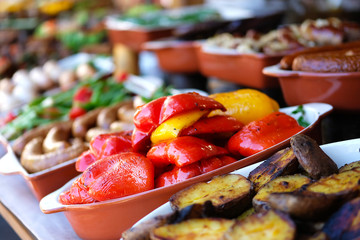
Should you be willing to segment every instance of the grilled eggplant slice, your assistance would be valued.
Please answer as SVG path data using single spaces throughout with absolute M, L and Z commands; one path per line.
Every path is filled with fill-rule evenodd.
M 263 185 L 264 185 L 279 176 L 293 174 L 297 172 L 299 164 L 291 148 L 287 148 L 279 151 L 259 165 L 257 168 L 250 172 L 248 179 L 254 184 L 254 189 L 256 193 Z
M 216 218 L 203 218 L 201 219 L 190 219 L 177 224 L 173 224 L 167 225 L 157 228 L 152 231 L 150 235 L 152 240 L 165 240 L 188 239 L 197 240 L 201 239 L 214 240 L 221 239 L 225 231 L 227 231 L 235 222 L 235 220 L 224 219 Z
M 184 189 L 170 197 L 170 202 L 172 209 L 179 210 L 187 206 L 194 204 L 202 204 L 211 201 L 213 208 L 214 217 L 221 217 L 232 218 L 239 215 L 251 206 L 252 190 L 252 186 L 251 182 L 241 175 L 235 174 L 226 174 L 214 178 L 209 182 L 201 182 Z
M 271 210 L 252 215 L 240 221 L 238 221 L 224 234 L 223 239 L 229 240 L 238 239 L 236 240 L 248 239 L 277 240 L 291 240 L 295 238 L 295 234 L 296 230 L 295 223 L 291 220 L 289 216 L 283 213 Z
M 325 177 L 333 174 L 338 173 L 338 168 L 336 164 L 319 146 L 316 141 L 311 138 L 303 134 L 299 134 L 294 136 L 290 139 L 290 143 L 294 153 L 298 160 L 300 164 L 309 175 L 312 179 L 320 179 L 321 177 Z
M 271 193 L 280 192 L 292 192 L 296 190 L 301 188 L 303 185 L 311 183 L 311 179 L 305 176 L 300 174 L 295 174 L 297 175 L 293 175 L 281 176 L 273 180 L 262 187 L 254 197 L 252 201 L 253 205 L 253 206 L 257 212 L 264 210 L 268 210 L 269 208 L 268 202 L 268 198 Z
M 336 174 L 330 176 L 319 180 L 306 186 L 306 187 L 297 192 L 283 193 L 274 193 L 270 194 L 268 201 L 271 208 L 277 209 L 286 212 L 292 216 L 301 219 L 320 220 L 326 218 L 345 202 L 359 196 L 360 192 L 360 168 L 354 168 L 354 169 Z
M 339 169 L 339 172 L 343 172 L 345 171 L 352 170 L 354 168 L 360 168 L 360 161 L 356 161 L 349 164 L 346 164 Z
M 345 240 L 360 239 L 360 196 L 347 203 L 342 206 L 338 211 L 333 214 L 327 222 L 326 222 L 322 231 L 326 234 L 329 239 L 334 240 L 339 239 Z

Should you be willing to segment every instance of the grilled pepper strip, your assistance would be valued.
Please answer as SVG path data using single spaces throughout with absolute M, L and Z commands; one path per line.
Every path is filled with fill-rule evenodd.
M 222 104 L 211 98 L 194 93 L 186 93 L 160 98 L 142 106 L 137 110 L 134 116 L 134 121 L 135 129 L 132 138 L 132 144 L 134 151 L 141 152 L 145 152 L 149 146 L 150 138 L 152 133 L 159 125 L 173 117 L 182 114 L 193 111 L 211 111 L 217 109 L 223 111 L 227 110 Z M 188 126 L 186 123 L 182 126 Z
M 142 155 L 134 152 L 125 152 L 100 159 L 88 167 L 83 174 L 84 184 L 88 191 L 89 196 L 99 201 L 102 201 L 126 196 L 153 189 L 154 187 L 154 167 L 151 161 Z
M 153 162 L 155 166 L 162 166 L 170 164 L 174 164 L 179 167 L 180 167 L 205 159 L 212 157 L 224 155 L 228 153 L 226 149 L 219 147 L 204 140 L 194 137 L 188 136 L 181 137 L 175 138 L 169 141 L 159 143 L 151 148 L 147 154 L 147 157 Z
M 187 180 L 187 179 L 203 174 L 221 167 L 231 163 L 236 162 L 236 160 L 229 156 L 223 156 L 219 157 L 213 157 L 208 159 L 204 159 L 200 161 L 181 167 L 174 166 L 173 169 L 160 175 L 160 176 L 156 178 L 155 183 L 156 188 L 170 185 Z
M 290 116 L 280 112 L 275 112 L 270 114 L 259 120 L 251 122 L 230 138 L 228 142 L 228 149 L 233 155 L 249 156 L 259 152 L 272 146 L 288 138 L 304 129 L 304 127 L 300 126 L 296 120 Z

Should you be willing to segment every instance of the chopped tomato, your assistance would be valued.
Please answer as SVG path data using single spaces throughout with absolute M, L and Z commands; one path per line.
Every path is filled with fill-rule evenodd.
M 93 91 L 90 87 L 82 86 L 75 92 L 73 99 L 74 101 L 82 103 L 88 103 L 90 101 Z
M 86 110 L 82 108 L 78 107 L 75 107 L 71 108 L 71 109 L 69 113 L 69 117 L 72 121 L 73 120 L 85 114 L 86 114 Z

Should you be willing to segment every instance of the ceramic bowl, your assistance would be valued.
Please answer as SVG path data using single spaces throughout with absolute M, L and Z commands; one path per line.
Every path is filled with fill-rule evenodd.
M 343 141 L 322 145 L 320 146 L 325 153 L 336 163 L 338 167 L 348 164 L 352 162 L 360 160 L 359 144 L 360 146 L 360 138 L 355 139 Z M 161 215 L 166 215 L 172 213 L 172 211 L 169 201 L 147 215 L 135 224 L 134 224 L 133 228 L 140 224 Z M 259 165 L 262 163 L 260 162 L 255 164 L 254 164 L 238 170 L 231 173 L 236 174 L 240 174 L 244 176 L 248 177 L 249 173 Z
M 123 231 L 127 229 L 144 216 L 167 201 L 172 194 L 194 183 L 201 181 L 205 181 L 215 176 L 231 172 L 249 165 L 253 164 L 270 156 L 277 151 L 289 145 L 289 139 L 288 139 L 270 148 L 249 157 L 244 158 L 236 162 L 207 173 L 187 180 L 182 182 L 165 187 L 152 190 L 126 197 L 88 204 L 70 205 L 63 205 L 59 203 L 58 198 L 61 193 L 69 189 L 73 181 L 69 182 L 59 189 L 43 198 L 40 202 L 40 207 L 43 212 L 48 214 L 50 213 L 63 212 L 79 237 L 83 239 L 119 239 Z M 313 136 L 320 134 L 320 125 L 321 119 L 332 111 L 332 106 L 327 104 L 315 103 L 304 105 L 305 113 L 305 120 L 312 124 L 306 128 L 301 132 Z M 281 111 L 290 114 L 298 107 L 294 107 L 282 108 Z M 300 116 L 293 116 L 296 118 Z
M 266 67 L 263 71 L 265 75 L 279 78 L 281 89 L 285 100 L 288 105 L 297 105 L 312 102 L 322 102 L 330 104 L 334 107 L 335 110 L 354 111 L 360 111 L 360 99 L 359 95 L 360 85 L 360 72 L 342 73 L 317 73 L 297 71 L 285 70 L 280 69 L 279 65 L 273 65 L 275 66 Z
M 260 89 L 271 88 L 280 88 L 279 83 L 276 78 L 263 75 L 262 71 L 264 67 L 270 66 L 276 64 L 281 60 L 282 56 L 271 56 L 260 53 L 247 54 L 239 53 L 234 49 L 225 49 L 217 47 L 202 45 L 197 52 L 198 62 L 200 68 L 200 72 L 205 76 L 214 77 L 248 87 Z
M 156 54 L 159 64 L 160 68 L 164 71 L 172 73 L 194 73 L 199 71 L 198 61 L 196 53 L 196 42 L 192 41 L 169 40 L 155 41 L 148 42 L 143 45 L 143 49 L 154 52 Z
M 8 175 L 15 174 L 20 174 L 25 180 L 38 200 L 62 186 L 68 181 L 73 178 L 80 173 L 76 171 L 75 166 L 76 159 L 70 160 L 50 168 L 34 173 L 28 173 L 23 167 L 20 163 L 20 161 L 14 152 L 11 146 L 5 138 L 0 137 L 0 143 L 6 152 L 0 160 L 0 174 Z

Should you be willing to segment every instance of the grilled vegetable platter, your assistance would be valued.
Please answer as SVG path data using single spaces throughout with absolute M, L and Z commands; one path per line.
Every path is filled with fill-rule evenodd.
M 356 139 L 325 145 L 319 147 L 315 141 L 307 136 L 300 134 L 290 138 L 291 146 L 280 151 L 264 161 L 228 174 L 218 176 L 207 182 L 201 182 L 190 186 L 171 196 L 168 202 L 147 216 L 132 227 L 123 233 L 123 239 L 269 239 L 357 239 L 360 234 L 359 221 L 360 207 L 359 189 L 360 169 L 359 152 L 360 140 Z

